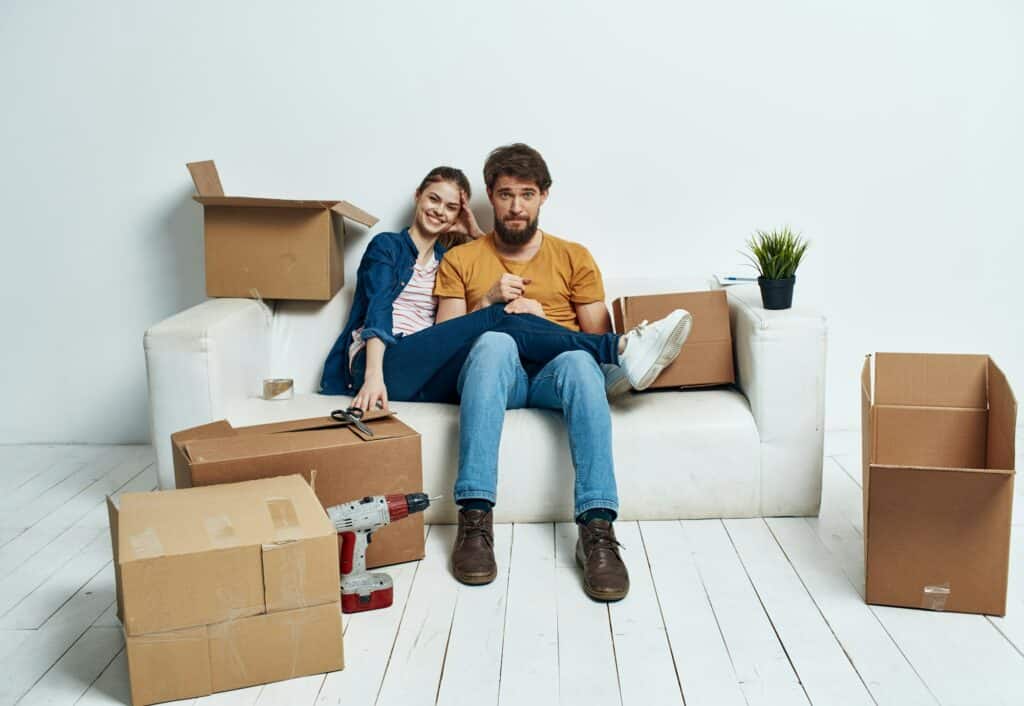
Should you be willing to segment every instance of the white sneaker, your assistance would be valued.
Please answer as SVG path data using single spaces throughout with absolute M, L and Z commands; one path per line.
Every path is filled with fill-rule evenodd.
M 644 390 L 654 382 L 663 369 L 676 359 L 692 328 L 692 315 L 683 309 L 676 309 L 663 319 L 649 324 L 646 320 L 625 334 L 625 348 L 620 357 L 620 364 L 634 390 Z
M 632 386 L 626 374 L 620 366 L 608 364 L 600 364 L 604 374 L 606 397 L 609 401 L 613 401 L 632 390 Z

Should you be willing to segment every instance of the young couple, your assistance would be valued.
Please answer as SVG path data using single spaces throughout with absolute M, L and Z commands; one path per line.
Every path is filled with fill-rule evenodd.
M 446 166 L 433 169 L 416 189 L 413 225 L 399 233 L 380 233 L 369 243 L 359 267 L 355 296 L 347 325 L 326 358 L 320 392 L 353 396 L 352 406 L 365 410 L 387 405 L 389 400 L 460 403 L 459 467 L 453 496 L 460 506 L 458 531 L 452 554 L 452 573 L 464 584 L 487 584 L 498 574 L 493 549 L 492 510 L 496 500 L 499 444 L 505 409 L 540 407 L 564 412 L 575 471 L 575 515 L 579 532 L 575 558 L 583 570 L 585 592 L 595 600 L 616 601 L 628 594 L 629 582 L 612 526 L 618 510 L 605 375 L 600 365 L 612 371 L 610 388 L 644 390 L 678 354 L 691 328 L 691 315 L 683 310 L 620 335 L 612 334 L 601 274 L 588 249 L 538 229 L 539 213 L 552 183 L 546 163 L 537 151 L 522 143 L 495 148 L 484 165 L 484 179 L 494 214 L 494 232 L 484 235 L 469 208 L 470 185 L 463 172 Z

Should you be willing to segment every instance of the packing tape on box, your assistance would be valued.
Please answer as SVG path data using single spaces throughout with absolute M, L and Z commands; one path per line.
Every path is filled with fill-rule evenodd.
M 217 515 L 204 518 L 204 523 L 207 534 L 213 547 L 223 547 L 234 546 L 238 544 L 237 535 L 229 517 L 225 515 Z
M 137 558 L 149 558 L 161 556 L 165 553 L 164 548 L 156 532 L 153 528 L 148 528 L 142 532 L 130 536 L 128 540 Z
M 291 400 L 294 396 L 294 381 L 290 378 L 269 378 L 263 380 L 263 394 L 262 396 L 264 400 Z
M 302 534 L 296 511 L 292 499 L 280 497 L 277 498 L 269 498 L 265 501 L 274 527 L 274 535 L 275 541 L 287 541 L 296 539 Z
M 921 608 L 936 611 L 944 611 L 948 599 L 951 593 L 950 584 L 947 582 L 940 585 L 927 585 L 923 587 L 922 594 Z

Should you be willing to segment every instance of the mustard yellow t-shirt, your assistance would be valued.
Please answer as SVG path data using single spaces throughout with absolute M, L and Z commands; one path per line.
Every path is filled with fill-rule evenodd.
M 576 331 L 580 330 L 574 306 L 604 300 L 605 295 L 601 273 L 590 252 L 583 245 L 558 238 L 543 231 L 543 239 L 539 250 L 531 260 L 519 262 L 503 259 L 495 248 L 493 233 L 447 251 L 438 269 L 434 290 L 435 296 L 465 299 L 468 311 L 473 311 L 488 291 L 506 272 L 531 280 L 525 287 L 524 296 L 539 302 L 549 320 Z

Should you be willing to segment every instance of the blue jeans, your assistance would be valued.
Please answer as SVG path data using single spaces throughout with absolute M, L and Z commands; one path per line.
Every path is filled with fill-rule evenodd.
M 573 464 L 575 468 L 574 509 L 576 517 L 590 508 L 606 508 L 616 514 L 618 505 L 612 450 L 610 412 L 605 394 L 603 373 L 594 357 L 582 351 L 562 352 L 530 376 L 521 362 L 515 340 L 504 332 L 488 332 L 481 335 L 471 349 L 458 378 L 458 387 L 461 397 L 459 466 L 454 495 L 456 501 L 478 497 L 496 503 L 498 454 L 505 410 L 530 407 L 560 410 L 566 421 Z
M 501 332 L 513 341 L 519 359 L 531 371 L 538 370 L 564 352 L 576 351 L 598 363 L 618 364 L 618 335 L 575 332 L 545 319 L 528 314 L 506 314 L 502 303 L 436 325 L 407 336 L 400 337 L 395 344 L 386 347 L 383 362 L 383 376 L 390 400 L 459 403 L 458 385 L 459 375 L 475 342 L 485 332 Z M 353 359 L 351 395 L 356 393 L 365 380 L 365 348 Z

